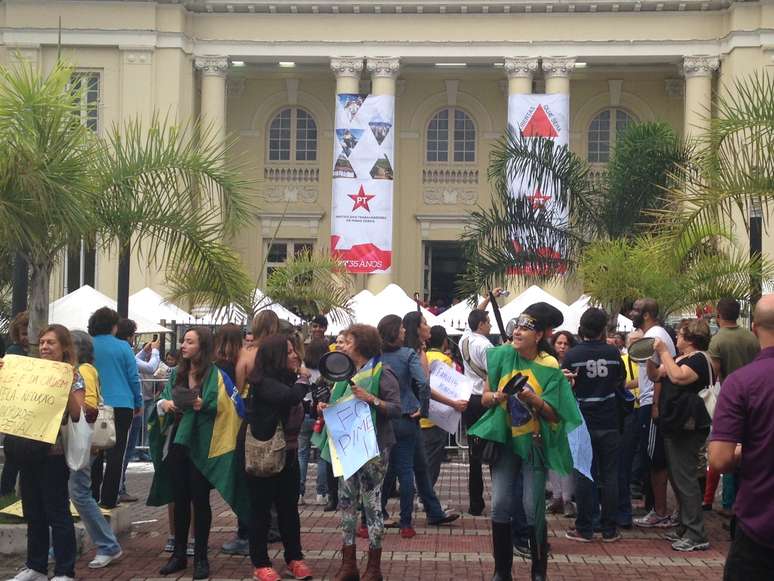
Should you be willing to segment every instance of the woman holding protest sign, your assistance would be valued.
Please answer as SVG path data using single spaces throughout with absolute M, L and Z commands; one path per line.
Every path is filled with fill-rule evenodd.
M 310 579 L 312 572 L 303 560 L 298 509 L 299 465 L 298 460 L 298 438 L 304 416 L 302 401 L 310 388 L 308 371 L 304 368 L 290 338 L 285 335 L 272 335 L 263 339 L 257 351 L 253 370 L 249 377 L 250 387 L 248 406 L 248 428 L 245 440 L 245 464 L 252 508 L 251 528 L 249 532 L 250 556 L 255 569 L 254 578 L 258 581 L 276 581 L 282 578 L 272 566 L 267 547 L 267 537 L 271 522 L 270 509 L 275 505 L 284 549 L 284 555 L 289 573 L 294 579 Z
M 523 498 L 514 500 L 522 501 L 530 530 L 530 547 L 532 563 L 532 580 L 546 580 L 548 554 L 546 532 L 544 494 L 546 468 L 565 474 L 572 471 L 573 463 L 566 434 L 581 424 L 582 420 L 570 386 L 555 358 L 547 354 L 548 348 L 546 332 L 550 324 L 537 308 L 528 307 L 513 323 L 513 342 L 490 349 L 487 353 L 488 376 L 481 403 L 489 409 L 467 432 L 488 442 L 483 451 L 484 461 L 490 464 L 492 477 L 492 531 L 495 566 L 494 580 L 511 581 L 513 554 L 511 527 L 513 483 L 516 477 L 523 476 Z
M 349 478 L 339 480 L 339 506 L 342 516 L 343 542 L 341 567 L 334 577 L 334 581 L 377 581 L 381 579 L 381 546 L 384 529 L 381 501 L 382 484 L 387 468 L 388 451 L 396 442 L 391 419 L 400 417 L 401 411 L 400 388 L 395 373 L 381 362 L 382 344 L 378 330 L 370 325 L 356 324 L 345 330 L 341 351 L 349 355 L 358 370 L 350 381 L 340 381 L 335 384 L 329 404 L 320 403 L 317 408 L 322 412 L 327 406 L 352 396 L 369 404 L 378 447 L 380 454 L 363 465 Z M 369 541 L 369 556 L 366 570 L 363 576 L 359 576 L 356 557 L 355 540 L 358 518 L 358 508 L 361 502 L 366 516 Z M 330 461 L 330 452 L 328 448 L 327 427 L 319 440 L 323 457 Z
M 77 554 L 75 531 L 69 505 L 68 484 L 69 473 L 60 433 L 54 446 L 25 438 L 6 436 L 5 453 L 21 466 L 21 493 L 24 516 L 27 521 L 27 555 L 26 566 L 10 581 L 47 581 L 49 550 L 49 538 L 53 544 L 55 560 L 53 581 L 69 581 L 74 579 Z M 84 402 L 84 383 L 81 376 L 74 367 L 77 363 L 75 350 L 69 330 L 61 325 L 51 325 L 40 332 L 39 347 L 40 359 L 66 363 L 73 365 L 73 379 L 65 410 L 65 417 L 76 423 L 81 420 L 81 413 Z

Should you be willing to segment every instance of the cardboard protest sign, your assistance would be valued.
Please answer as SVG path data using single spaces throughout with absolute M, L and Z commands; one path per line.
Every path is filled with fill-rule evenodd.
M 0 371 L 0 432 L 54 444 L 58 435 L 63 415 L 73 381 L 73 367 L 69 364 L 15 355 L 8 355 L 3 359 L 4 364 Z
M 345 479 L 349 478 L 361 467 L 371 459 L 377 456 L 379 452 L 374 425 L 373 424 L 370 405 L 364 401 L 354 398 L 348 398 L 324 409 L 323 413 L 330 441 L 334 445 L 330 456 L 339 460 L 334 462 L 334 473 L 336 469 L 336 464 L 340 463 L 342 475 Z
M 469 400 L 472 392 L 472 381 L 452 368 L 439 361 L 434 361 L 430 368 L 430 388 L 436 390 L 452 400 Z M 460 413 L 448 406 L 431 399 L 430 404 L 428 418 L 444 430 L 452 434 L 456 433 L 461 417 Z

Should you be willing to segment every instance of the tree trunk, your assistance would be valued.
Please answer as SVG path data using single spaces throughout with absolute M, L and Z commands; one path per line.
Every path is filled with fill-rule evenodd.
M 13 280 L 12 301 L 12 315 L 16 315 L 21 312 L 27 310 L 28 303 L 29 281 L 29 268 L 26 260 L 22 254 L 17 252 L 14 258 Z
M 128 318 L 128 305 L 130 278 L 131 254 L 130 245 L 121 243 L 119 249 L 118 272 L 117 307 L 119 315 L 124 318 Z
M 30 354 L 34 356 L 38 355 L 38 345 L 40 332 L 49 324 L 49 301 L 50 277 L 53 264 L 49 262 L 47 263 L 36 263 L 34 262 L 30 264 L 31 270 L 31 291 L 28 311 L 29 313 L 29 323 L 28 330 L 29 336 Z

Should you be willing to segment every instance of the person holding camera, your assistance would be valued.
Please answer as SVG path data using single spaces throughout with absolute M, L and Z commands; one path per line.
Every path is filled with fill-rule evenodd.
M 511 524 L 514 480 L 523 476 L 523 488 L 522 501 L 530 532 L 530 546 L 533 581 L 544 581 L 547 577 L 548 552 L 546 532 L 544 495 L 540 484 L 549 468 L 565 474 L 574 468 L 566 434 L 582 423 L 570 386 L 555 358 L 546 353 L 549 349 L 546 333 L 551 323 L 539 310 L 530 306 L 513 323 L 512 343 L 499 346 L 487 351 L 487 377 L 481 404 L 489 410 L 470 428 L 469 433 L 488 442 L 482 451 L 482 459 L 490 464 L 492 479 L 492 532 L 495 566 L 494 581 L 510 581 L 512 577 L 513 550 Z

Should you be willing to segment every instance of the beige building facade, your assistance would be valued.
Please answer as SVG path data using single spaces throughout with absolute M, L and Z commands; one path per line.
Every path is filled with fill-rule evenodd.
M 571 148 L 603 172 L 618 130 L 630 122 L 664 120 L 682 134 L 699 134 L 704 130 L 713 92 L 731 90 L 736 78 L 774 66 L 774 1 L 733 2 L 714 0 L 517 0 L 171 0 L 167 1 L 69 0 L 5 0 L 0 3 L 0 63 L 25 58 L 44 71 L 56 60 L 60 17 L 62 54 L 75 65 L 88 87 L 84 99 L 98 101 L 97 113 L 83 119 L 98 132 L 128 116 L 150 117 L 155 111 L 183 120 L 198 115 L 217 126 L 221 140 L 234 139 L 233 152 L 247 162 L 249 177 L 257 179 L 260 209 L 253 224 L 233 242 L 256 281 L 299 249 L 329 247 L 335 104 L 336 92 L 394 94 L 396 98 L 393 238 L 394 266 L 390 275 L 357 277 L 358 287 L 379 290 L 389 282 L 449 302 L 453 277 L 462 267 L 458 241 L 472 210 L 488 203 L 487 163 L 490 150 L 505 130 L 508 94 L 536 92 L 567 93 L 570 97 Z M 51 282 L 56 296 L 93 281 L 99 291 L 116 296 L 116 256 L 73 248 Z M 147 285 L 164 292 L 163 276 L 138 262 L 132 267 L 132 293 Z M 559 298 L 574 299 L 580 289 L 558 290 Z M 766 238 L 763 249 L 771 254 L 774 240 Z

